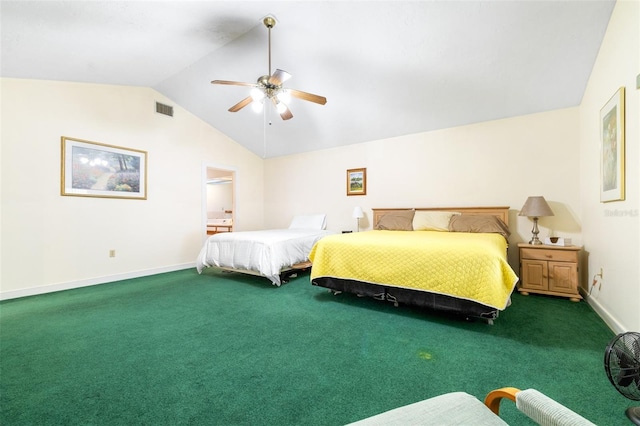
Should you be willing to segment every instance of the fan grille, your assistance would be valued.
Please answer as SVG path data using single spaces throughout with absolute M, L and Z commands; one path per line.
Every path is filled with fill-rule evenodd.
M 607 375 L 610 381 L 619 392 L 626 397 L 633 400 L 640 400 L 640 333 L 634 332 L 628 332 L 617 335 L 609 344 L 606 349 L 605 354 L 604 364 Z

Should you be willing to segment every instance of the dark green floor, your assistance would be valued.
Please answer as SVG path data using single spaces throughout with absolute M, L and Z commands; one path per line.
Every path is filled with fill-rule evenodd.
M 193 269 L 0 303 L 0 425 L 50 424 L 101 424 L 340 425 L 445 392 L 465 391 L 481 399 L 494 387 L 536 388 L 601 425 L 627 425 L 624 409 L 632 404 L 611 387 L 602 366 L 605 346 L 614 335 L 585 302 L 574 303 L 558 298 L 513 295 L 513 303 L 492 326 L 445 317 L 349 295 L 333 296 L 326 290 L 309 285 L 308 272 L 277 289 L 263 278 L 207 270 L 200 276 Z M 503 403 L 503 418 L 511 424 L 532 424 L 509 403 Z

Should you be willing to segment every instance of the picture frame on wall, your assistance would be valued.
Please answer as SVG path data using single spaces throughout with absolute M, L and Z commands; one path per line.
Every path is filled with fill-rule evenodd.
M 347 196 L 362 195 L 366 195 L 366 168 L 359 168 L 355 169 L 347 169 Z
M 61 195 L 68 196 L 132 199 L 147 199 L 147 152 L 135 149 L 127 148 L 63 136 L 61 140 Z
M 601 166 L 600 182 L 601 190 L 601 194 L 600 198 L 601 202 L 621 201 L 625 199 L 625 94 L 624 87 L 620 87 L 600 111 Z

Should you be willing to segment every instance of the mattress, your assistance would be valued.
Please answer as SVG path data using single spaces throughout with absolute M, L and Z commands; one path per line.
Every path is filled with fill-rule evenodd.
M 207 239 L 198 256 L 196 264 L 199 274 L 206 267 L 219 267 L 239 270 L 253 271 L 269 279 L 275 285 L 281 285 L 280 273 L 285 269 L 295 264 L 307 261 L 309 253 L 314 245 L 322 238 L 331 234 L 331 231 L 311 229 L 275 229 L 267 230 L 224 233 L 215 234 Z
M 500 234 L 486 233 L 419 231 L 399 231 L 375 230 L 357 233 L 335 235 L 324 238 L 314 246 L 309 256 L 312 262 L 311 281 L 328 278 L 423 291 L 471 301 L 500 310 L 506 309 L 518 278 L 506 260 L 507 241 Z

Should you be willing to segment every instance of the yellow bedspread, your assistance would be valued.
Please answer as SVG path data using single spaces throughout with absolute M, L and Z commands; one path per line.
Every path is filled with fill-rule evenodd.
M 308 258 L 312 261 L 311 279 L 329 277 L 353 280 L 393 287 L 417 289 L 474 301 L 501 310 L 505 309 L 518 278 L 506 260 L 507 241 L 500 234 L 423 231 L 386 231 L 376 230 L 357 233 L 330 235 L 315 244 Z

